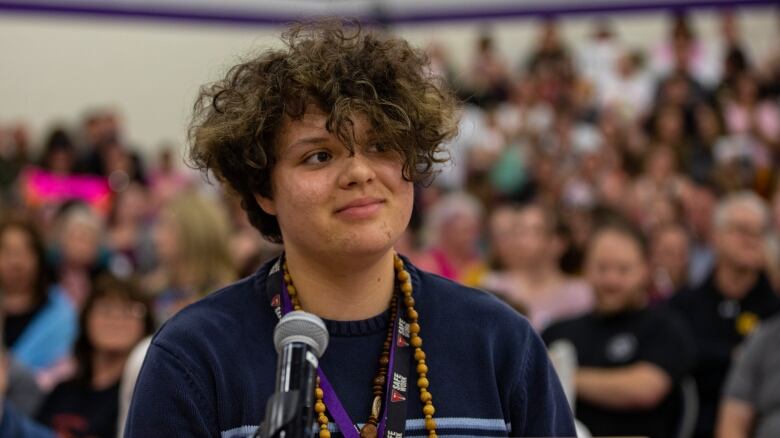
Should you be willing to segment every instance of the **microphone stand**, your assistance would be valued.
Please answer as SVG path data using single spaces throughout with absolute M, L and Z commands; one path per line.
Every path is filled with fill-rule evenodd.
M 260 426 L 254 436 L 256 438 L 300 438 L 312 436 L 311 434 L 301 430 L 296 431 L 297 418 L 296 418 L 300 392 L 297 390 L 285 392 L 275 392 L 269 399 L 267 403 L 265 420 Z
M 313 399 L 316 379 L 316 358 L 313 366 L 304 371 L 300 364 L 305 363 L 312 364 L 307 356 L 315 357 L 308 351 L 308 346 L 301 345 L 289 345 L 280 352 L 279 363 L 293 364 L 287 370 L 280 366 L 277 370 L 277 390 L 267 401 L 265 419 L 258 430 L 255 438 L 314 438 L 316 434 Z

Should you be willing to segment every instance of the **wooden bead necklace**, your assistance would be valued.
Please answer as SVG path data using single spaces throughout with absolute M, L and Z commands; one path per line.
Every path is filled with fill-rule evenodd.
M 437 438 L 436 429 L 436 423 L 433 417 L 435 411 L 427 377 L 428 369 L 425 360 L 426 356 L 422 348 L 422 339 L 419 335 L 420 329 L 418 318 L 418 313 L 414 308 L 413 288 L 410 273 L 405 269 L 403 260 L 395 253 L 394 258 L 394 267 L 406 309 L 406 314 L 409 324 L 410 344 L 414 349 L 414 357 L 417 362 L 416 370 L 418 375 L 417 385 L 420 393 L 420 399 L 423 405 L 424 424 L 430 438 Z M 397 317 L 397 303 L 398 295 L 394 293 L 390 303 L 391 315 L 387 336 L 383 344 L 383 350 L 380 356 L 378 372 L 373 382 L 373 391 L 374 397 L 370 415 L 360 432 L 361 438 L 372 438 L 377 436 L 379 419 L 387 374 L 387 369 L 389 362 L 389 353 L 392 341 L 394 322 Z M 329 420 L 326 414 L 327 409 L 323 400 L 324 394 L 320 386 L 318 377 L 315 392 L 315 411 L 317 415 L 320 429 L 318 438 L 330 438 L 330 432 L 328 428 Z M 294 310 L 302 310 L 297 293 L 285 261 L 283 268 L 284 272 L 284 279 Z

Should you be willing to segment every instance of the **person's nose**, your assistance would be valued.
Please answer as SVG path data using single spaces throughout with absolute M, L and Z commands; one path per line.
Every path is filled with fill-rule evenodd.
M 347 157 L 344 161 L 344 168 L 340 176 L 340 185 L 344 188 L 363 185 L 373 181 L 376 175 L 370 159 L 360 152 L 356 151 L 355 153 Z

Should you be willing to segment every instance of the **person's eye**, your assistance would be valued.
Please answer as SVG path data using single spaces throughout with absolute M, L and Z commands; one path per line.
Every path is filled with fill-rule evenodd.
M 304 161 L 305 164 L 320 164 L 328 162 L 332 158 L 331 154 L 325 151 L 318 151 L 306 157 Z
M 375 142 L 368 146 L 368 150 L 371 152 L 384 153 L 389 151 L 390 149 L 388 145 L 384 143 L 379 142 Z

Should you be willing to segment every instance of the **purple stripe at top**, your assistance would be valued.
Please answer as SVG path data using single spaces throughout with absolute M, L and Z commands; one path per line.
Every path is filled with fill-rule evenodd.
M 532 18 L 557 15 L 639 12 L 662 10 L 676 10 L 698 8 L 732 8 L 750 6 L 770 6 L 777 5 L 777 0 L 738 0 L 734 1 L 714 0 L 685 0 L 675 1 L 653 0 L 638 2 L 578 2 L 572 1 L 566 4 L 544 5 L 537 4 L 533 5 L 485 6 L 474 8 L 456 8 L 393 12 L 386 8 L 380 13 L 358 15 L 353 17 L 367 23 L 377 22 L 389 25 L 498 19 Z M 268 12 L 242 10 L 216 9 L 141 7 L 131 7 L 115 5 L 107 1 L 103 7 L 95 4 L 29 2 L 17 0 L 0 0 L 0 11 L 23 13 L 80 15 L 130 19 L 217 23 L 239 25 L 279 25 L 316 16 L 311 14 L 276 14 Z

